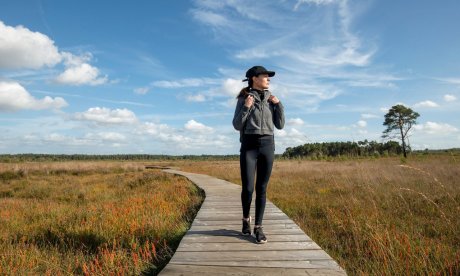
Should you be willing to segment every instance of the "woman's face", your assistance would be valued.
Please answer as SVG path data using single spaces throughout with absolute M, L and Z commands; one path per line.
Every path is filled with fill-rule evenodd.
M 269 74 L 261 74 L 256 77 L 253 77 L 253 88 L 256 89 L 261 90 L 268 89 L 270 84 L 270 79 L 268 75 Z

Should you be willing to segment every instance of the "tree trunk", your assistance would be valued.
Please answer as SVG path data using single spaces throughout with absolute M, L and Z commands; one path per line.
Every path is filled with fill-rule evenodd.
M 402 125 L 400 125 L 400 129 L 402 144 L 404 158 L 407 158 L 406 148 L 405 141 L 405 137 L 403 131 Z

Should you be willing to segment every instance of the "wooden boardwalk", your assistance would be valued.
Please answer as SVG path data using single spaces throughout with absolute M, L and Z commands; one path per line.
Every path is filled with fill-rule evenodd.
M 167 169 L 166 172 L 185 176 L 205 191 L 206 197 L 191 227 L 183 238 L 176 252 L 166 267 L 160 272 L 159 276 L 178 275 L 346 275 L 345 271 L 325 252 L 313 241 L 285 214 L 273 204 L 267 200 L 263 224 L 268 241 L 266 244 L 256 244 L 253 237 L 241 235 L 241 208 L 240 197 L 241 187 L 235 184 L 209 176 Z M 254 208 L 250 208 L 254 218 Z

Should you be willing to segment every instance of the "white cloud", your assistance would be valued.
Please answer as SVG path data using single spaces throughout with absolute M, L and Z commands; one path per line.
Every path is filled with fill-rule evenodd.
M 444 100 L 444 101 L 448 102 L 452 102 L 457 100 L 456 96 L 450 94 L 446 94 L 446 96 L 445 94 L 443 98 Z
M 451 84 L 455 84 L 456 85 L 460 84 L 460 78 L 440 78 L 437 80 Z
M 436 103 L 432 101 L 428 100 L 424 101 L 423 101 L 415 104 L 414 107 L 419 107 L 423 108 L 426 107 L 430 108 L 434 107 L 438 107 L 440 106 Z
M 178 80 L 172 81 L 156 81 L 152 83 L 153 86 L 163 88 L 175 88 L 194 87 L 199 87 L 209 85 L 218 84 L 220 80 L 208 78 L 187 78 L 185 79 Z
M 90 140 L 86 139 L 78 138 L 57 133 L 52 133 L 43 137 L 43 141 L 48 143 L 65 145 L 74 146 L 85 146 L 93 144 Z
M 295 128 L 285 128 L 281 130 L 275 129 L 276 148 L 279 149 L 285 149 L 283 148 L 301 145 L 311 141 L 307 140 L 307 135 L 303 133 Z
M 236 97 L 240 91 L 244 86 L 244 83 L 240 80 L 229 78 L 228 78 L 224 80 L 222 84 L 222 89 L 226 96 L 227 95 L 232 97 Z
M 367 122 L 363 120 L 359 120 L 357 123 L 357 126 L 361 128 L 365 128 L 367 126 Z
M 231 23 L 230 22 L 226 17 L 220 14 L 212 12 L 213 11 L 206 11 L 198 9 L 192 9 L 191 12 L 195 20 L 202 22 L 202 23 L 216 27 L 223 26 L 227 26 Z
M 186 96 L 186 100 L 190 102 L 203 102 L 207 99 L 206 98 L 203 94 L 192 94 L 194 95 L 190 95 Z
M 102 124 L 127 124 L 136 123 L 137 119 L 134 113 L 127 109 L 116 109 L 112 110 L 108 108 L 102 107 L 94 107 L 89 109 L 85 112 L 75 114 L 74 118 L 78 120 L 89 121 Z
M 423 133 L 431 134 L 444 135 L 456 132 L 459 130 L 455 127 L 446 123 L 438 123 L 429 121 L 424 124 L 419 125 L 415 125 L 414 128 L 415 130 L 425 132 Z
M 140 133 L 145 133 L 153 137 L 153 142 L 158 143 L 158 146 L 163 148 L 172 150 L 176 154 L 188 154 L 191 150 L 196 153 L 197 152 L 204 154 L 216 154 L 216 150 L 224 150 L 232 145 L 232 140 L 226 135 L 208 135 L 209 131 L 213 131 L 213 129 L 201 123 L 199 123 L 193 120 L 189 120 L 184 127 L 188 131 L 186 135 L 183 135 L 185 129 L 176 129 L 165 124 L 161 124 L 150 122 L 145 123 L 141 125 Z
M 38 69 L 45 66 L 51 67 L 60 62 L 62 58 L 52 40 L 47 36 L 41 33 L 32 31 L 22 26 L 10 27 L 12 26 L 7 26 L 0 20 L 0 68 L 13 69 L 19 69 L 23 68 Z
M 365 114 L 361 114 L 361 118 L 364 119 L 371 119 L 380 118 L 382 117 L 374 114 L 364 113 Z M 387 109 L 386 111 L 388 111 Z
M 288 125 L 299 126 L 304 124 L 304 121 L 300 118 L 290 118 L 292 119 L 288 119 L 287 122 Z
M 122 134 L 115 132 L 101 132 L 97 133 L 89 133 L 85 135 L 85 138 L 91 140 L 99 140 L 115 142 L 124 141 L 126 140 L 126 136 Z
M 213 130 L 212 128 L 204 125 L 204 124 L 197 122 L 194 120 L 189 120 L 184 126 L 184 128 L 190 131 L 196 132 L 207 133 L 212 132 Z
M 16 82 L 0 81 L 0 111 L 14 111 L 24 109 L 40 110 L 45 109 L 59 109 L 68 105 L 66 101 L 63 98 L 59 97 L 52 98 L 48 96 L 41 99 L 37 99 L 32 96 L 23 86 Z
M 347 86 L 392 88 L 396 86 L 393 82 L 399 79 L 389 74 L 367 69 L 377 49 L 373 41 L 361 39 L 351 28 L 356 11 L 350 1 L 341 0 L 335 1 L 285 1 L 259 2 L 246 5 L 238 1 L 219 1 L 219 5 L 210 4 L 206 1 L 194 1 L 196 9 L 192 10 L 192 14 L 198 10 L 221 16 L 224 20 L 217 24 L 212 19 L 201 19 L 194 15 L 194 19 L 206 25 L 218 42 L 233 50 L 232 56 L 252 64 L 263 64 L 278 72 L 273 80 L 272 91 L 285 103 L 294 108 L 304 109 L 306 105 L 317 106 L 320 102 L 334 98 L 343 93 L 343 88 Z M 235 95 L 239 89 L 230 89 L 231 95 Z M 241 78 L 234 85 L 241 87 Z M 318 4 L 318 8 L 306 4 Z M 263 45 L 257 41 L 266 41 Z M 279 88 L 274 90 L 277 83 Z M 327 81 L 332 78 L 334 82 Z M 364 8 L 360 7 L 360 13 Z M 273 38 L 267 41 L 267 37 Z M 243 76 L 244 72 L 238 74 Z
M 305 4 L 309 4 L 324 5 L 331 4 L 337 2 L 337 0 L 298 0 L 294 8 L 294 10 L 297 10 L 300 6 L 301 5 L 305 3 Z
M 107 76 L 100 76 L 99 69 L 87 63 L 92 59 L 91 53 L 86 53 L 80 56 L 76 56 L 70 53 L 64 52 L 60 52 L 49 37 L 41 33 L 32 31 L 22 26 L 11 27 L 6 25 L 0 20 L 0 69 L 39 69 L 46 66 L 53 67 L 63 60 L 66 70 L 54 79 L 57 83 L 75 85 L 84 85 L 82 84 L 96 85 L 105 84 L 108 80 Z
M 84 54 L 80 56 L 76 56 L 70 53 L 63 52 L 62 56 L 64 57 L 64 63 L 66 66 L 66 70 L 55 78 L 55 82 L 62 84 L 79 86 L 80 85 L 100 85 L 108 82 L 108 76 L 101 76 L 99 69 L 87 63 L 92 59 L 92 55 L 89 53 Z
M 150 89 L 149 87 L 141 87 L 134 89 L 134 92 L 137 94 L 144 95 L 148 93 Z

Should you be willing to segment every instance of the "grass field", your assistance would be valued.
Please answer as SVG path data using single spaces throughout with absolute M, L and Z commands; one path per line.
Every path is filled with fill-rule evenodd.
M 268 191 L 268 197 L 289 216 L 311 237 L 334 258 L 352 275 L 460 275 L 460 157 L 444 155 L 414 157 L 403 162 L 398 158 L 389 158 L 341 161 L 276 161 Z M 238 161 L 218 162 L 185 162 L 175 165 L 186 171 L 208 174 L 236 183 L 240 183 Z
M 203 194 L 184 178 L 165 174 L 156 170 L 145 170 L 142 162 L 85 162 L 0 163 L 0 274 L 20 275 L 27 274 L 155 274 L 170 256 L 201 202 Z M 276 161 L 268 192 L 269 198 L 295 221 L 300 227 L 345 268 L 350 275 L 456 275 L 460 274 L 460 169 L 458 156 L 438 155 L 427 155 L 411 158 L 403 162 L 397 158 L 331 161 Z M 147 162 L 151 164 L 175 166 L 187 171 L 207 174 L 240 184 L 238 161 L 172 161 L 168 162 Z
M 185 232 L 203 198 L 202 192 L 185 179 L 153 170 L 144 170 L 143 163 L 105 162 L 60 162 L 58 163 L 30 163 L 0 164 L 0 275 L 67 275 L 71 274 L 100 275 L 123 275 L 156 274 L 171 256 L 180 239 Z

